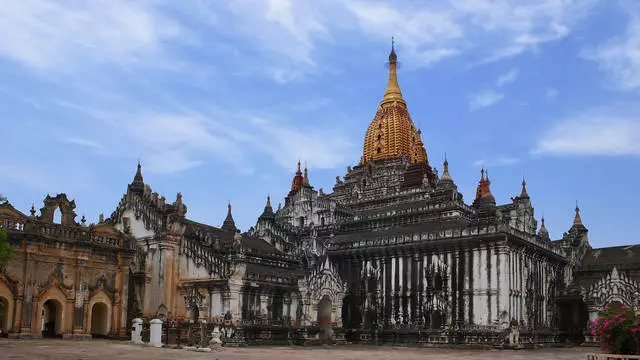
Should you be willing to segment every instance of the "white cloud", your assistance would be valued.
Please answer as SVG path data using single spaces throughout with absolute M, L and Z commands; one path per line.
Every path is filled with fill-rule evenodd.
M 261 73 L 279 82 L 288 82 L 326 71 L 327 63 L 317 60 L 340 43 L 388 42 L 390 36 L 395 35 L 402 50 L 401 60 L 410 68 L 428 65 L 456 55 L 469 56 L 469 60 L 491 61 L 529 51 L 537 51 L 539 45 L 565 37 L 595 0 L 567 0 L 523 5 L 519 0 L 453 0 L 449 2 L 354 1 L 330 0 L 308 2 L 285 0 L 232 0 L 222 5 L 200 0 L 183 0 L 179 6 L 168 0 L 142 0 L 134 2 L 122 0 L 100 0 L 76 3 L 72 6 L 43 0 L 26 0 L 5 4 L 0 10 L 0 55 L 44 72 L 70 70 L 93 64 L 112 64 L 192 70 L 194 58 L 182 58 L 173 51 L 188 46 L 208 57 L 224 55 L 238 61 L 248 74 Z
M 507 166 L 516 164 L 520 162 L 520 159 L 512 157 L 500 156 L 494 159 L 484 160 L 477 160 L 473 162 L 473 167 L 485 166 L 489 167 L 502 166 Z
M 596 47 L 584 49 L 581 54 L 585 59 L 591 60 L 597 63 L 599 68 L 609 76 L 610 82 L 613 87 L 623 90 L 640 90 L 640 14 L 635 13 L 631 15 L 625 34 L 621 36 L 617 36 Z
M 64 138 L 60 141 L 64 142 L 90 148 L 100 149 L 103 147 L 102 146 L 95 142 L 91 140 L 83 138 L 74 137 L 70 137 L 68 138 Z
M 543 134 L 536 147 L 532 152 L 535 155 L 613 155 L 640 155 L 640 111 L 632 105 L 621 105 L 598 109 L 589 110 L 579 115 L 561 120 L 547 132 Z
M 545 97 L 553 99 L 554 98 L 558 96 L 559 92 L 558 90 L 554 88 L 549 88 L 551 89 L 547 89 L 547 90 L 545 93 Z
M 488 107 L 494 105 L 503 100 L 505 94 L 490 90 L 486 90 L 479 92 L 470 96 L 469 104 L 470 110 L 475 110 L 481 108 Z
M 0 9 L 0 55 L 16 61 L 30 67 L 44 72 L 51 71 L 77 70 L 78 66 L 86 65 L 88 62 L 129 64 L 142 60 L 153 60 L 153 56 L 163 52 L 163 42 L 186 35 L 177 23 L 164 16 L 147 2 L 133 2 L 121 0 L 99 0 L 87 2 L 74 2 L 73 6 L 42 0 L 27 0 L 5 3 Z
M 513 82 L 517 79 L 518 74 L 518 70 L 517 69 L 513 69 L 508 72 L 504 74 L 499 76 L 495 84 L 499 87 L 509 84 Z

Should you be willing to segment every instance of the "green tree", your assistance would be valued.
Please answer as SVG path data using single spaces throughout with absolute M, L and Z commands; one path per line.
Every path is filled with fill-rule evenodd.
M 11 256 L 12 252 L 12 248 L 8 242 L 7 233 L 3 227 L 0 223 L 0 269 L 4 268 L 8 262 Z M 0 203 L 6 202 L 6 198 L 0 195 Z

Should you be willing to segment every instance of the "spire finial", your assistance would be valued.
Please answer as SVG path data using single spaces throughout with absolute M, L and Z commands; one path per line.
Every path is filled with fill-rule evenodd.
M 232 206 L 230 202 L 230 200 L 228 200 L 228 214 L 231 214 Z
M 309 179 L 308 174 L 307 163 L 305 159 L 304 169 L 303 184 L 309 185 Z
M 389 78 L 387 87 L 380 105 L 391 103 L 398 102 L 402 104 L 406 107 L 406 103 L 402 97 L 402 93 L 398 84 L 397 75 L 397 56 L 395 50 L 395 41 L 392 36 L 392 46 L 391 51 L 389 55 Z
M 30 211 L 31 216 L 34 217 L 35 217 L 36 209 L 35 211 L 35 206 L 36 205 L 32 204 Z
M 135 185 L 142 188 L 144 185 L 143 177 L 141 173 L 141 164 L 139 159 L 138 158 L 137 169 L 137 170 L 133 180 L 132 185 Z
M 268 195 L 267 198 L 267 202 L 266 207 L 271 207 L 270 199 L 270 195 Z
M 542 215 L 541 220 L 541 226 L 539 232 L 539 233 L 544 234 L 548 234 L 548 230 L 546 229 L 544 215 Z
M 528 196 L 526 188 L 526 181 L 524 177 L 523 176 L 522 184 L 522 188 L 521 195 L 519 196 L 523 197 Z
M 573 224 L 576 225 L 582 225 L 582 222 L 580 214 L 580 208 L 579 208 L 577 200 L 576 199 L 575 215 Z
M 445 158 L 443 164 L 443 173 L 441 177 L 440 178 L 441 182 L 443 180 L 452 180 L 451 175 L 450 177 L 448 162 L 446 154 L 446 151 L 445 153 Z
M 481 181 L 484 181 L 485 180 L 484 175 L 485 171 L 484 168 L 481 168 Z

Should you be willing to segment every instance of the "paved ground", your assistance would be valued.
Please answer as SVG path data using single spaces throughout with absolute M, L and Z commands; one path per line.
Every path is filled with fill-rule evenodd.
M 130 345 L 128 343 L 103 340 L 75 341 L 65 340 L 16 340 L 0 339 L 0 360 L 42 360 L 46 359 L 77 360 L 147 360 L 171 360 L 175 359 L 186 360 L 206 359 L 211 360 L 260 360 L 264 359 L 275 360 L 392 360 L 409 360 L 418 359 L 422 360 L 509 359 L 518 360 L 531 359 L 586 360 L 586 354 L 594 352 L 595 348 L 552 348 L 533 350 L 473 350 L 430 348 L 361 347 L 354 346 L 305 348 L 299 347 L 271 347 L 227 348 L 220 352 L 204 353 L 170 349 L 160 349 Z

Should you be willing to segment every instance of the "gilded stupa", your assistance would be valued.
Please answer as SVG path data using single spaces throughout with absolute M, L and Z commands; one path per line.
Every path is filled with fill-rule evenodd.
M 397 57 L 393 40 L 389 60 L 389 80 L 383 98 L 380 103 L 374 118 L 365 134 L 363 154 L 359 164 L 363 164 L 372 159 L 385 159 L 405 156 L 409 158 L 412 164 L 428 163 L 427 155 L 421 137 L 421 132 L 415 126 L 410 116 L 397 79 Z

